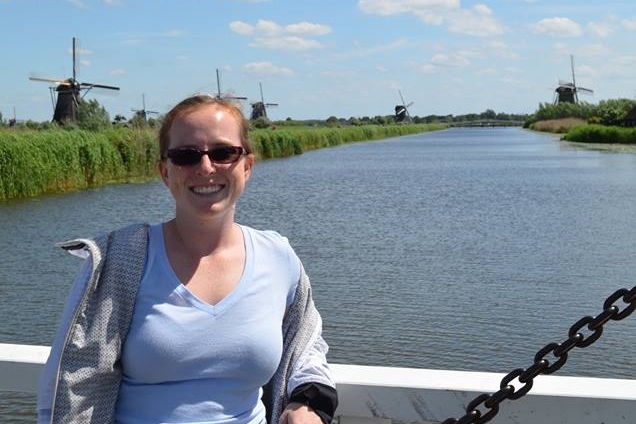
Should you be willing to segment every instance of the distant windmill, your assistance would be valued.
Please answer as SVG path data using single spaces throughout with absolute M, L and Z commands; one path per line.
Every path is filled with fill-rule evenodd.
M 9 127 L 13 127 L 15 126 L 17 122 L 16 113 L 16 109 L 17 108 L 13 107 L 13 118 L 9 119 L 9 123 L 8 121 Z
M 140 110 L 136 109 L 130 109 L 145 122 L 147 121 L 147 115 L 152 114 L 157 114 L 160 112 L 148 110 L 146 109 L 145 98 L 145 94 L 142 94 L 142 101 L 143 109 Z
M 411 122 L 411 117 L 408 108 L 415 102 L 411 102 L 408 104 L 406 104 L 400 90 L 398 90 L 400 98 L 402 103 L 395 106 L 395 117 L 396 123 L 402 123 Z
M 220 99 L 244 100 L 247 100 L 247 97 L 235 96 L 227 94 L 222 94 L 221 90 L 220 81 L 220 77 L 218 68 L 216 69 L 217 89 L 217 93 L 216 97 Z
M 576 86 L 575 74 L 574 69 L 574 60 L 573 55 L 570 55 L 572 78 L 572 82 L 566 82 L 559 79 L 559 86 L 555 90 L 554 100 L 554 104 L 563 103 L 578 103 L 578 93 L 589 94 L 593 94 L 593 90 L 581 87 Z
M 267 119 L 267 114 L 266 107 L 272 107 L 279 105 L 276 103 L 265 103 L 263 94 L 262 85 L 259 81 L 260 96 L 261 100 L 253 103 L 251 103 L 252 109 L 250 119 L 253 120 L 263 117 Z
M 119 90 L 119 87 L 90 83 L 78 82 L 76 79 L 76 40 L 74 36 L 72 39 L 72 77 L 64 79 L 29 77 L 30 80 L 38 81 L 53 82 L 56 86 L 51 88 L 52 97 L 54 90 L 57 94 L 57 99 L 54 98 L 55 104 L 53 121 L 61 125 L 67 122 L 76 122 L 77 109 L 83 98 L 91 89 L 96 88 L 115 90 Z M 80 97 L 81 90 L 85 90 L 84 95 Z

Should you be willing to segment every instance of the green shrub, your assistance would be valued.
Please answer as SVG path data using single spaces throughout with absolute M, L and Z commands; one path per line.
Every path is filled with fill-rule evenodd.
M 587 143 L 609 143 L 632 144 L 636 144 L 636 128 L 629 128 L 613 126 L 607 126 L 595 124 L 585 125 L 572 128 L 563 138 L 568 141 Z

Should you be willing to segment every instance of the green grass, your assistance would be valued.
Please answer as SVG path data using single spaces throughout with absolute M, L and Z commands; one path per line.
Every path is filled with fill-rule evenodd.
M 0 129 L 0 201 L 40 196 L 46 194 L 66 192 L 115 183 L 121 183 L 156 178 L 156 164 L 159 158 L 157 135 L 154 130 L 145 129 L 114 128 L 100 132 L 58 129 L 44 130 L 24 130 Z M 250 135 L 257 158 L 265 159 L 297 155 L 309 150 L 334 146 L 346 143 L 380 139 L 446 128 L 443 124 L 413 124 L 409 125 L 378 125 L 335 127 L 287 127 L 279 129 L 269 129 L 251 130 Z

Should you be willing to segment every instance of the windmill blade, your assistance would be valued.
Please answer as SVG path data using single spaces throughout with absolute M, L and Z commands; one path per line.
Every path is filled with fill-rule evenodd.
M 76 73 L 77 69 L 76 64 L 76 39 L 74 36 L 72 39 L 72 63 L 73 81 L 76 81 Z
M 279 106 L 279 104 L 277 103 L 264 103 L 264 105 L 269 107 L 270 106 Z
M 59 79 L 40 77 L 29 77 L 29 80 L 47 82 L 54 83 L 57 85 L 71 85 L 71 82 L 67 79 Z
M 409 104 L 405 105 L 405 108 L 411 107 L 414 103 L 414 101 L 411 101 Z
M 572 85 L 575 86 L 576 86 L 575 80 L 574 65 L 574 59 L 573 55 L 570 55 L 571 63 L 572 81 Z
M 115 90 L 120 90 L 120 88 L 118 87 L 106 85 L 89 83 L 81 83 L 80 85 L 81 87 L 94 88 L 99 88 Z
M 576 91 L 585 94 L 593 94 L 593 90 L 581 87 L 576 87 Z
M 399 94 L 402 104 L 403 105 L 405 104 L 404 99 L 400 90 L 398 90 Z

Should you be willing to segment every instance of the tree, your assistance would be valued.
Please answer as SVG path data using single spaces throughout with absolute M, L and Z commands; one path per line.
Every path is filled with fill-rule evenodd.
M 92 131 L 99 131 L 107 128 L 111 125 L 109 116 L 105 109 L 94 99 L 86 101 L 81 101 L 78 108 L 77 115 L 77 126 L 81 129 Z
M 326 124 L 330 126 L 337 126 L 339 121 L 337 117 L 335 116 L 331 116 L 326 120 Z
M 255 128 L 260 129 L 264 129 L 269 127 L 270 126 L 270 122 L 266 117 L 262 116 L 261 116 L 253 120 L 251 124 Z
M 600 122 L 604 125 L 612 125 L 617 126 L 622 125 L 627 115 L 632 108 L 636 106 L 636 101 L 631 99 L 620 98 L 618 99 L 601 100 L 597 106 L 595 116 L 600 117 Z

